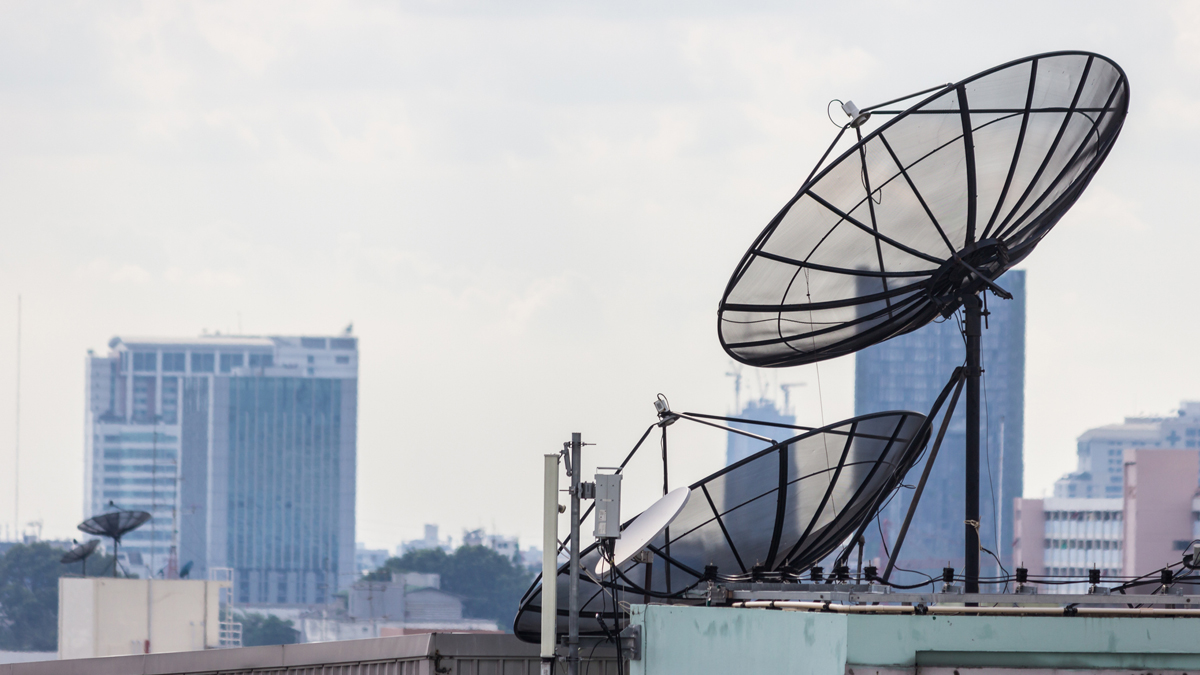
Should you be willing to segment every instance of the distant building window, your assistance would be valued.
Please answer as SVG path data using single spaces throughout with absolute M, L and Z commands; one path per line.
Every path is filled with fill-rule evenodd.
M 301 346 L 310 349 L 326 349 L 326 338 L 301 338 Z
M 340 350 L 354 350 L 356 347 L 356 338 L 331 338 L 329 342 L 331 349 Z
M 311 355 L 310 354 L 307 358 L 307 363 L 312 364 L 314 363 L 314 357 Z
M 178 377 L 162 377 L 162 391 L 161 395 L 162 403 L 161 413 L 162 421 L 167 424 L 175 424 L 178 420 Z
M 339 364 L 350 364 L 350 356 L 337 356 L 335 361 Z
M 162 368 L 164 372 L 185 372 L 185 353 L 164 353 Z
M 251 354 L 249 357 L 249 365 L 252 367 L 273 367 L 273 355 L 269 354 Z
M 314 375 L 314 368 L 311 368 L 311 367 L 307 369 L 307 374 L 310 376 Z
M 214 372 L 214 355 L 210 353 L 209 354 L 199 353 L 193 353 L 191 356 L 191 371 L 194 373 L 210 373 Z
M 241 354 L 221 354 L 220 359 L 220 371 L 223 373 L 229 373 L 235 367 L 240 367 L 244 365 L 244 356 Z
M 136 372 L 155 372 L 157 369 L 157 352 L 135 352 L 133 355 L 133 370 Z
M 155 411 L 155 376 L 135 376 L 133 380 L 133 401 L 132 420 L 136 423 L 149 423 L 154 421 Z

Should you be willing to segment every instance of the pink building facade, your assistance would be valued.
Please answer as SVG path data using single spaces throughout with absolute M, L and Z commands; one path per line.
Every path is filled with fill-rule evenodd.
M 1103 578 L 1145 574 L 1178 562 L 1194 540 L 1200 538 L 1200 492 L 1196 489 L 1200 475 L 1200 449 L 1126 449 L 1123 454 L 1124 492 L 1122 498 L 1080 498 L 1014 499 L 1013 562 L 1029 570 L 1030 575 L 1070 576 L 1080 578 L 1080 583 L 1042 588 L 1042 592 L 1084 593 L 1088 585 L 1082 580 L 1090 569 L 1100 569 Z

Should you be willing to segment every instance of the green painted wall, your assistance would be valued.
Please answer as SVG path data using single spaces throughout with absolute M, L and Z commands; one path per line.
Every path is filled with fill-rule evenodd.
M 852 664 L 905 666 L 922 665 L 1084 668 L 1200 668 L 1200 618 L 1148 618 L 1012 617 L 963 616 L 959 617 L 855 615 L 848 618 L 848 662 Z
M 761 673 L 793 673 L 799 675 L 844 673 L 846 658 L 846 617 L 842 615 L 789 612 L 652 605 L 633 607 L 632 624 L 642 626 L 644 654 L 641 660 L 631 662 L 630 675 L 695 675 L 699 673 L 719 673 L 731 675 L 746 675 Z
M 652 605 L 633 607 L 632 623 L 642 626 L 644 658 L 631 662 L 631 675 L 672 675 L 676 673 L 782 673 L 843 675 L 848 667 L 891 667 L 926 666 L 1076 668 L 1200 670 L 1200 618 L 973 617 L 859 615 Z

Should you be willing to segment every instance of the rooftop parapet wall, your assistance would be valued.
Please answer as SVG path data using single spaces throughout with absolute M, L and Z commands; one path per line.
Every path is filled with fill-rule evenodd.
M 1142 669 L 1196 670 L 1200 665 L 1200 618 L 1115 618 L 983 616 L 902 616 L 862 615 L 650 605 L 633 607 L 633 624 L 642 627 L 643 659 L 631 662 L 631 675 L 664 675 L 710 673 L 783 673 L 839 675 L 861 671 L 861 675 L 897 670 L 910 672 L 921 666 L 1077 669 L 1081 670 Z

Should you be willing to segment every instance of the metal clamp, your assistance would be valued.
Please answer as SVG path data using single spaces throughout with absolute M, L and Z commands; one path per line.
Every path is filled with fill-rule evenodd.
M 632 661 L 641 659 L 642 651 L 642 635 L 641 626 L 633 625 L 625 628 L 619 635 L 621 649 L 624 656 Z

